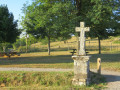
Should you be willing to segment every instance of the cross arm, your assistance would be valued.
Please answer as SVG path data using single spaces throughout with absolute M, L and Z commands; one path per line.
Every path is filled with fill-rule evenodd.
M 90 27 L 86 27 L 85 26 L 84 31 L 90 31 Z
M 80 32 L 80 27 L 76 27 L 75 30 L 76 32 Z

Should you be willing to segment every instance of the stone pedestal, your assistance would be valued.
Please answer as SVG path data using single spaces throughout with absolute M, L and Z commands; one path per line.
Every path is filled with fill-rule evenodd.
M 85 85 L 89 85 L 90 81 L 89 75 L 90 77 L 89 73 L 90 75 L 89 64 L 89 60 L 90 56 L 72 56 L 72 58 L 74 61 L 74 75 L 73 82 L 72 80 L 73 85 L 80 85 L 78 86 Z

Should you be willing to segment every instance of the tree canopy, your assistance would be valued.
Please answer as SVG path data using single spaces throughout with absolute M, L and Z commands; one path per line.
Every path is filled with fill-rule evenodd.
M 100 48 L 100 40 L 103 39 L 108 38 L 108 36 L 112 35 L 116 35 L 120 33 L 119 29 L 118 28 L 120 25 L 119 20 L 120 22 L 119 16 L 120 18 L 120 1 L 118 0 L 73 0 L 75 3 L 76 7 L 78 11 L 77 15 L 80 16 L 79 20 L 81 21 L 85 21 L 87 25 L 91 27 L 90 31 L 88 35 L 89 36 L 93 38 L 98 37 L 99 43 L 99 53 L 101 53 Z
M 31 4 L 33 5 L 24 6 L 24 8 L 23 10 L 25 14 L 25 17 L 23 19 L 23 23 L 22 23 L 24 28 L 26 29 L 27 33 L 30 33 L 36 37 L 44 38 L 47 37 L 48 39 L 48 50 L 50 55 L 50 39 L 55 39 L 62 38 L 66 39 L 71 37 L 71 34 L 73 34 L 75 30 L 74 31 L 75 25 L 75 23 L 77 19 L 76 12 L 74 5 L 70 2 L 56 2 L 55 0 L 51 2 L 50 0 L 44 0 L 46 1 L 40 0 L 36 0 Z
M 72 0 L 75 4 L 76 8 L 78 11 L 77 15 L 80 16 L 79 21 L 85 21 L 87 25 L 91 27 L 91 30 L 89 36 L 92 37 L 100 37 L 101 39 L 104 38 L 108 37 L 108 36 L 110 32 L 110 30 L 111 30 L 115 29 L 115 31 L 117 30 L 114 28 L 118 27 L 118 21 L 120 21 L 120 1 L 118 0 Z M 105 29 L 110 29 L 109 32 Z
M 5 43 L 6 42 L 11 43 L 15 42 L 17 37 L 20 35 L 20 31 L 17 27 L 17 21 L 14 21 L 14 17 L 12 13 L 10 13 L 6 5 L 0 5 L 0 41 L 1 43 Z
M 30 5 L 24 6 L 23 13 L 24 11 L 25 16 L 23 19 L 23 25 L 25 29 L 26 27 L 27 32 L 32 34 L 37 37 L 41 37 L 42 38 L 47 37 L 50 44 L 50 39 L 53 38 L 57 39 L 59 37 L 65 38 L 66 39 L 72 35 L 70 34 L 73 34 L 75 30 L 73 29 L 77 26 L 78 26 L 80 21 L 84 21 L 86 24 L 86 25 L 91 27 L 91 29 L 89 33 L 88 32 L 88 36 L 93 37 L 91 38 L 97 37 L 99 41 L 99 49 L 100 47 L 100 40 L 103 39 L 108 38 L 109 35 L 115 35 L 120 34 L 120 28 L 119 30 L 120 24 L 120 1 L 118 0 L 34 0 L 32 4 Z M 100 54 L 100 49 L 99 52 Z

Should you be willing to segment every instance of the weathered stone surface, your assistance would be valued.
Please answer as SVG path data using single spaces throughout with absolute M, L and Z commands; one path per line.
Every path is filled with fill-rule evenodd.
M 89 79 L 76 79 L 74 78 L 72 82 L 73 85 L 80 85 L 78 86 L 85 85 L 89 85 Z
M 80 48 L 78 50 L 78 55 L 76 56 L 72 56 L 72 58 L 74 61 L 74 75 L 73 82 L 72 80 L 73 85 L 89 85 L 90 79 L 89 78 L 90 74 L 89 76 L 90 73 L 89 68 L 89 60 L 90 56 L 86 56 L 85 47 L 85 31 L 89 31 L 91 29 L 89 27 L 85 27 L 85 23 L 84 22 L 80 22 L 80 27 L 76 27 L 76 32 L 80 32 L 80 37 L 79 38 L 80 44 Z
M 90 31 L 90 28 L 89 27 L 85 27 L 85 23 L 84 22 L 80 22 L 80 27 L 77 27 L 75 28 L 76 32 L 80 32 L 80 39 L 79 37 L 80 45 L 80 49 L 78 51 L 78 55 L 86 55 L 85 48 L 85 32 Z
M 72 56 L 72 58 L 74 61 L 74 78 L 72 82 L 74 85 L 89 85 L 89 73 L 90 75 L 89 71 L 90 73 L 89 68 L 89 60 L 90 56 Z

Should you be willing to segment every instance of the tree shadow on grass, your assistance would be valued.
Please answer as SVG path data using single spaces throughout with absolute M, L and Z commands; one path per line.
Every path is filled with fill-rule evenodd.
M 8 65 L 9 63 L 9 65 L 13 64 L 11 65 L 16 64 L 48 64 L 63 63 L 72 63 L 73 61 L 70 55 L 60 55 L 56 56 L 41 56 L 27 57 L 20 57 L 14 58 L 16 57 L 11 57 L 10 59 L 2 58 L 0 58 L 0 63 L 1 61 L 0 65 Z
M 53 64 L 57 63 L 55 64 L 60 63 L 73 63 L 74 62 L 71 57 L 71 55 L 58 55 L 56 56 L 39 56 L 25 57 L 20 57 L 14 58 L 16 57 L 11 57 L 10 59 L 2 58 L 0 58 L 0 65 L 7 65 L 22 64 Z M 119 62 L 120 60 L 120 54 L 93 54 L 95 55 L 90 55 L 91 57 L 90 58 L 90 62 L 96 62 L 97 60 L 97 58 L 101 58 L 102 62 Z
M 101 58 L 101 61 L 104 62 L 120 62 L 120 54 L 92 54 L 94 55 L 89 55 L 91 56 L 90 61 L 91 62 L 97 62 L 97 58 Z

